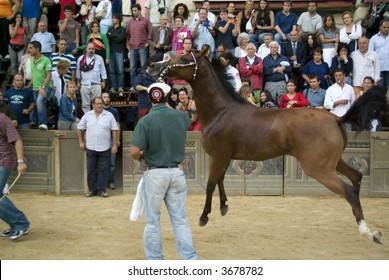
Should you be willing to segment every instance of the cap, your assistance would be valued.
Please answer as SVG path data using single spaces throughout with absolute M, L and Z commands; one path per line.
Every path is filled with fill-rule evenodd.
M 147 91 L 148 91 L 149 97 L 151 101 L 152 102 L 156 103 L 160 103 L 166 95 L 170 92 L 171 88 L 170 86 L 164 83 L 158 82 L 151 85 L 150 85 Z

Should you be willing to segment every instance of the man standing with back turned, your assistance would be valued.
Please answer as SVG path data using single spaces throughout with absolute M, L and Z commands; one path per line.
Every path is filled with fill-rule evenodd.
M 184 172 L 177 166 L 183 161 L 185 152 L 186 130 L 191 124 L 190 120 L 182 111 L 169 109 L 164 103 L 165 97 L 170 91 L 170 86 L 163 83 L 154 83 L 148 88 L 149 98 L 153 106 L 147 115 L 139 120 L 133 135 L 131 151 L 132 158 L 139 159 L 144 158 L 147 168 L 143 178 L 142 197 L 146 215 L 146 222 L 144 232 L 144 251 L 147 259 L 163 259 L 162 246 L 162 239 L 160 225 L 160 208 L 163 200 L 167 208 L 173 227 L 176 243 L 176 249 L 182 259 L 198 259 L 193 243 L 190 228 L 186 218 L 185 207 L 187 188 Z

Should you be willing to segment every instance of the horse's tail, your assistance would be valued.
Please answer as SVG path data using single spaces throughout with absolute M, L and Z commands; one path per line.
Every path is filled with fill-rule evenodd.
M 357 131 L 370 130 L 372 127 L 371 121 L 374 119 L 381 120 L 385 114 L 388 107 L 385 88 L 377 86 L 374 86 L 362 95 L 357 99 L 355 101 L 345 115 L 338 119 L 338 123 L 351 123 L 353 130 Z

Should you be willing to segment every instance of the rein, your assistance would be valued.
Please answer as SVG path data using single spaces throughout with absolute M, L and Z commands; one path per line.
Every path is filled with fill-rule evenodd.
M 198 64 L 194 54 L 191 51 L 191 54 L 193 58 L 194 61 L 190 62 L 186 64 L 177 64 L 169 65 L 162 71 L 160 75 L 160 79 L 164 80 L 163 79 L 165 75 L 171 68 L 175 68 L 179 67 L 183 68 L 184 67 L 193 66 L 194 64 L 194 72 L 192 75 L 192 79 L 187 82 L 194 81 L 196 78 L 198 68 Z

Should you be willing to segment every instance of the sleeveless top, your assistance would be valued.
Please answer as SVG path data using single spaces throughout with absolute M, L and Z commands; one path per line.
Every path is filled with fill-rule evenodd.
M 251 15 L 247 18 L 244 11 L 242 11 L 242 18 L 240 27 L 240 31 L 241 33 L 246 32 L 247 32 L 246 29 L 246 25 L 249 20 L 251 20 Z
M 271 22 L 270 17 L 270 11 L 264 12 L 264 14 L 262 17 L 262 13 L 263 12 L 259 11 L 256 20 L 256 25 L 260 25 L 264 27 L 269 26 Z
M 197 110 L 188 109 L 190 108 L 190 104 L 192 104 L 193 100 L 189 99 L 188 100 L 184 106 L 181 106 L 180 110 L 187 114 L 189 117 L 190 119 L 192 116 L 192 114 L 197 114 Z
M 19 26 L 17 29 L 16 36 L 15 34 L 14 38 L 10 39 L 10 43 L 18 45 L 24 45 L 24 28 L 23 26 Z

